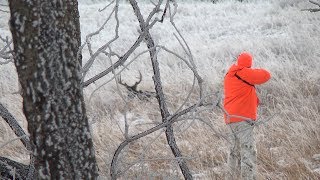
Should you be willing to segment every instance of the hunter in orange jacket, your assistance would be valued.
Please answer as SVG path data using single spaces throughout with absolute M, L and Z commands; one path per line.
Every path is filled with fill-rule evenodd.
M 225 115 L 225 121 L 227 124 L 237 122 L 245 121 L 246 119 L 240 118 L 243 117 L 253 120 L 257 120 L 257 107 L 259 103 L 259 100 L 256 93 L 255 85 L 263 84 L 268 81 L 271 77 L 269 72 L 263 69 L 252 69 L 252 57 L 250 53 L 244 52 L 239 55 L 237 60 L 237 64 L 232 65 L 229 70 L 225 77 L 224 82 L 224 108 L 229 115 L 242 116 L 240 117 L 232 117 Z

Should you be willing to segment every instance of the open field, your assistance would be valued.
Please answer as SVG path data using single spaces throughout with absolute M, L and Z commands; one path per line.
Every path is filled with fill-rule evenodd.
M 259 113 L 259 120 L 263 121 L 272 116 L 271 120 L 255 128 L 258 158 L 259 179 L 320 179 L 320 30 L 320 12 L 312 13 L 300 10 L 313 6 L 305 0 L 274 0 L 256 1 L 242 3 L 233 1 L 226 1 L 217 3 L 188 1 L 179 3 L 175 22 L 190 47 L 200 74 L 205 80 L 206 93 L 213 102 L 219 97 L 216 92 L 222 91 L 223 78 L 228 67 L 233 63 L 238 53 L 245 50 L 251 52 L 254 57 L 254 66 L 268 69 L 273 77 L 269 82 L 257 88 L 261 102 Z M 98 163 L 102 179 L 108 179 L 111 160 L 115 150 L 123 140 L 124 120 L 127 119 L 129 123 L 129 134 L 133 135 L 149 128 L 160 122 L 161 118 L 156 99 L 142 100 L 135 98 L 128 98 L 126 104 L 120 96 L 127 97 L 127 90 L 120 86 L 120 95 L 114 80 L 97 90 L 99 86 L 108 81 L 113 75 L 108 75 L 84 89 L 88 114 L 91 124 Z M 228 143 L 221 135 L 228 136 L 229 130 L 223 122 L 223 112 L 217 107 L 206 107 L 194 116 L 189 116 L 184 120 L 174 124 L 174 129 L 178 144 L 196 179 L 223 179 L 226 168 L 227 147 Z M 121 178 L 126 179 L 182 179 L 181 173 L 166 142 L 164 132 L 161 130 L 130 144 L 120 156 L 120 169 L 127 169 Z M 181 60 L 164 51 L 160 51 L 158 56 L 166 99 L 171 113 L 176 111 L 188 95 L 193 83 L 193 74 Z M 0 100 L 15 116 L 26 130 L 27 124 L 22 111 L 22 98 L 18 93 L 18 81 L 13 62 L 0 66 Z M 134 43 L 139 34 L 137 21 L 129 4 L 121 2 L 119 12 L 119 39 L 111 46 L 116 53 L 123 54 Z M 96 3 L 80 3 L 79 8 L 83 43 L 86 35 L 98 29 L 106 19 L 112 8 L 99 12 L 107 3 L 100 1 Z M 138 88 L 141 90 L 154 91 L 152 77 L 153 72 L 148 54 L 143 54 L 124 70 L 121 77 L 127 84 L 133 84 L 141 71 L 143 79 Z M 162 45 L 185 57 L 184 51 L 174 36 L 175 31 L 167 18 L 163 23 L 156 24 L 150 32 L 157 44 Z M 24 163 L 28 163 L 27 152 L 19 141 L 15 141 L 0 149 L 0 155 L 5 156 Z M 98 36 L 92 37 L 92 47 L 95 51 L 114 36 L 115 19 L 111 20 Z M 87 75 L 87 79 L 109 67 L 111 62 L 103 55 L 99 55 Z M 0 145 L 16 137 L 4 121 L 0 121 Z M 0 12 L 0 35 L 10 36 L 8 24 L 9 13 Z M 198 97 L 198 89 L 194 88 L 186 105 L 194 104 Z M 146 2 L 139 3 L 144 13 L 151 11 L 152 5 Z M 147 49 L 143 43 L 129 59 Z M 89 50 L 83 49 L 83 62 L 89 59 Z

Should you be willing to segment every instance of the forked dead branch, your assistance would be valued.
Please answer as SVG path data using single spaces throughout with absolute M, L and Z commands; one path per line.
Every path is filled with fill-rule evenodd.
M 160 110 L 162 118 L 162 122 L 166 122 L 168 117 L 170 116 L 166 103 L 163 90 L 162 89 L 161 77 L 157 57 L 156 50 L 151 48 L 155 48 L 155 44 L 148 30 L 144 29 L 147 25 L 141 13 L 139 6 L 135 0 L 129 0 L 130 3 L 139 22 L 141 32 L 146 32 L 145 40 L 148 48 L 153 50 L 149 51 L 154 74 L 153 79 L 154 83 Z M 177 145 L 173 132 L 173 128 L 171 124 L 168 124 L 165 131 L 168 143 L 173 153 L 176 158 L 181 158 L 182 155 Z M 178 159 L 178 163 L 183 174 L 186 179 L 192 179 L 191 173 L 184 159 Z M 115 155 L 111 167 L 111 175 L 112 179 L 116 179 L 117 175 L 116 170 L 116 166 L 117 158 Z M 162 0 L 160 0 L 152 12 L 158 12 L 159 8 L 162 3 Z M 151 12 L 147 19 L 147 22 L 152 18 L 153 14 Z M 170 2 L 168 0 L 167 4 Z

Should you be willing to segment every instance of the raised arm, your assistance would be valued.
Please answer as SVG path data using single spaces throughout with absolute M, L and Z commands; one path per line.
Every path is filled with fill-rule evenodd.
M 244 80 L 250 83 L 251 84 L 257 85 L 262 84 L 268 81 L 271 77 L 270 73 L 266 70 L 262 69 L 257 69 L 245 68 L 238 72 L 237 71 L 237 75 L 241 77 Z

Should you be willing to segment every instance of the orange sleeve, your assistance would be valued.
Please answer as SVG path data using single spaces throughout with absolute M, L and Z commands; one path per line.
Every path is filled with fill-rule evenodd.
M 262 69 L 257 69 L 245 68 L 243 69 L 237 73 L 238 75 L 239 76 L 246 81 L 251 84 L 257 85 L 262 84 L 268 81 L 271 77 L 270 73 L 266 70 Z

